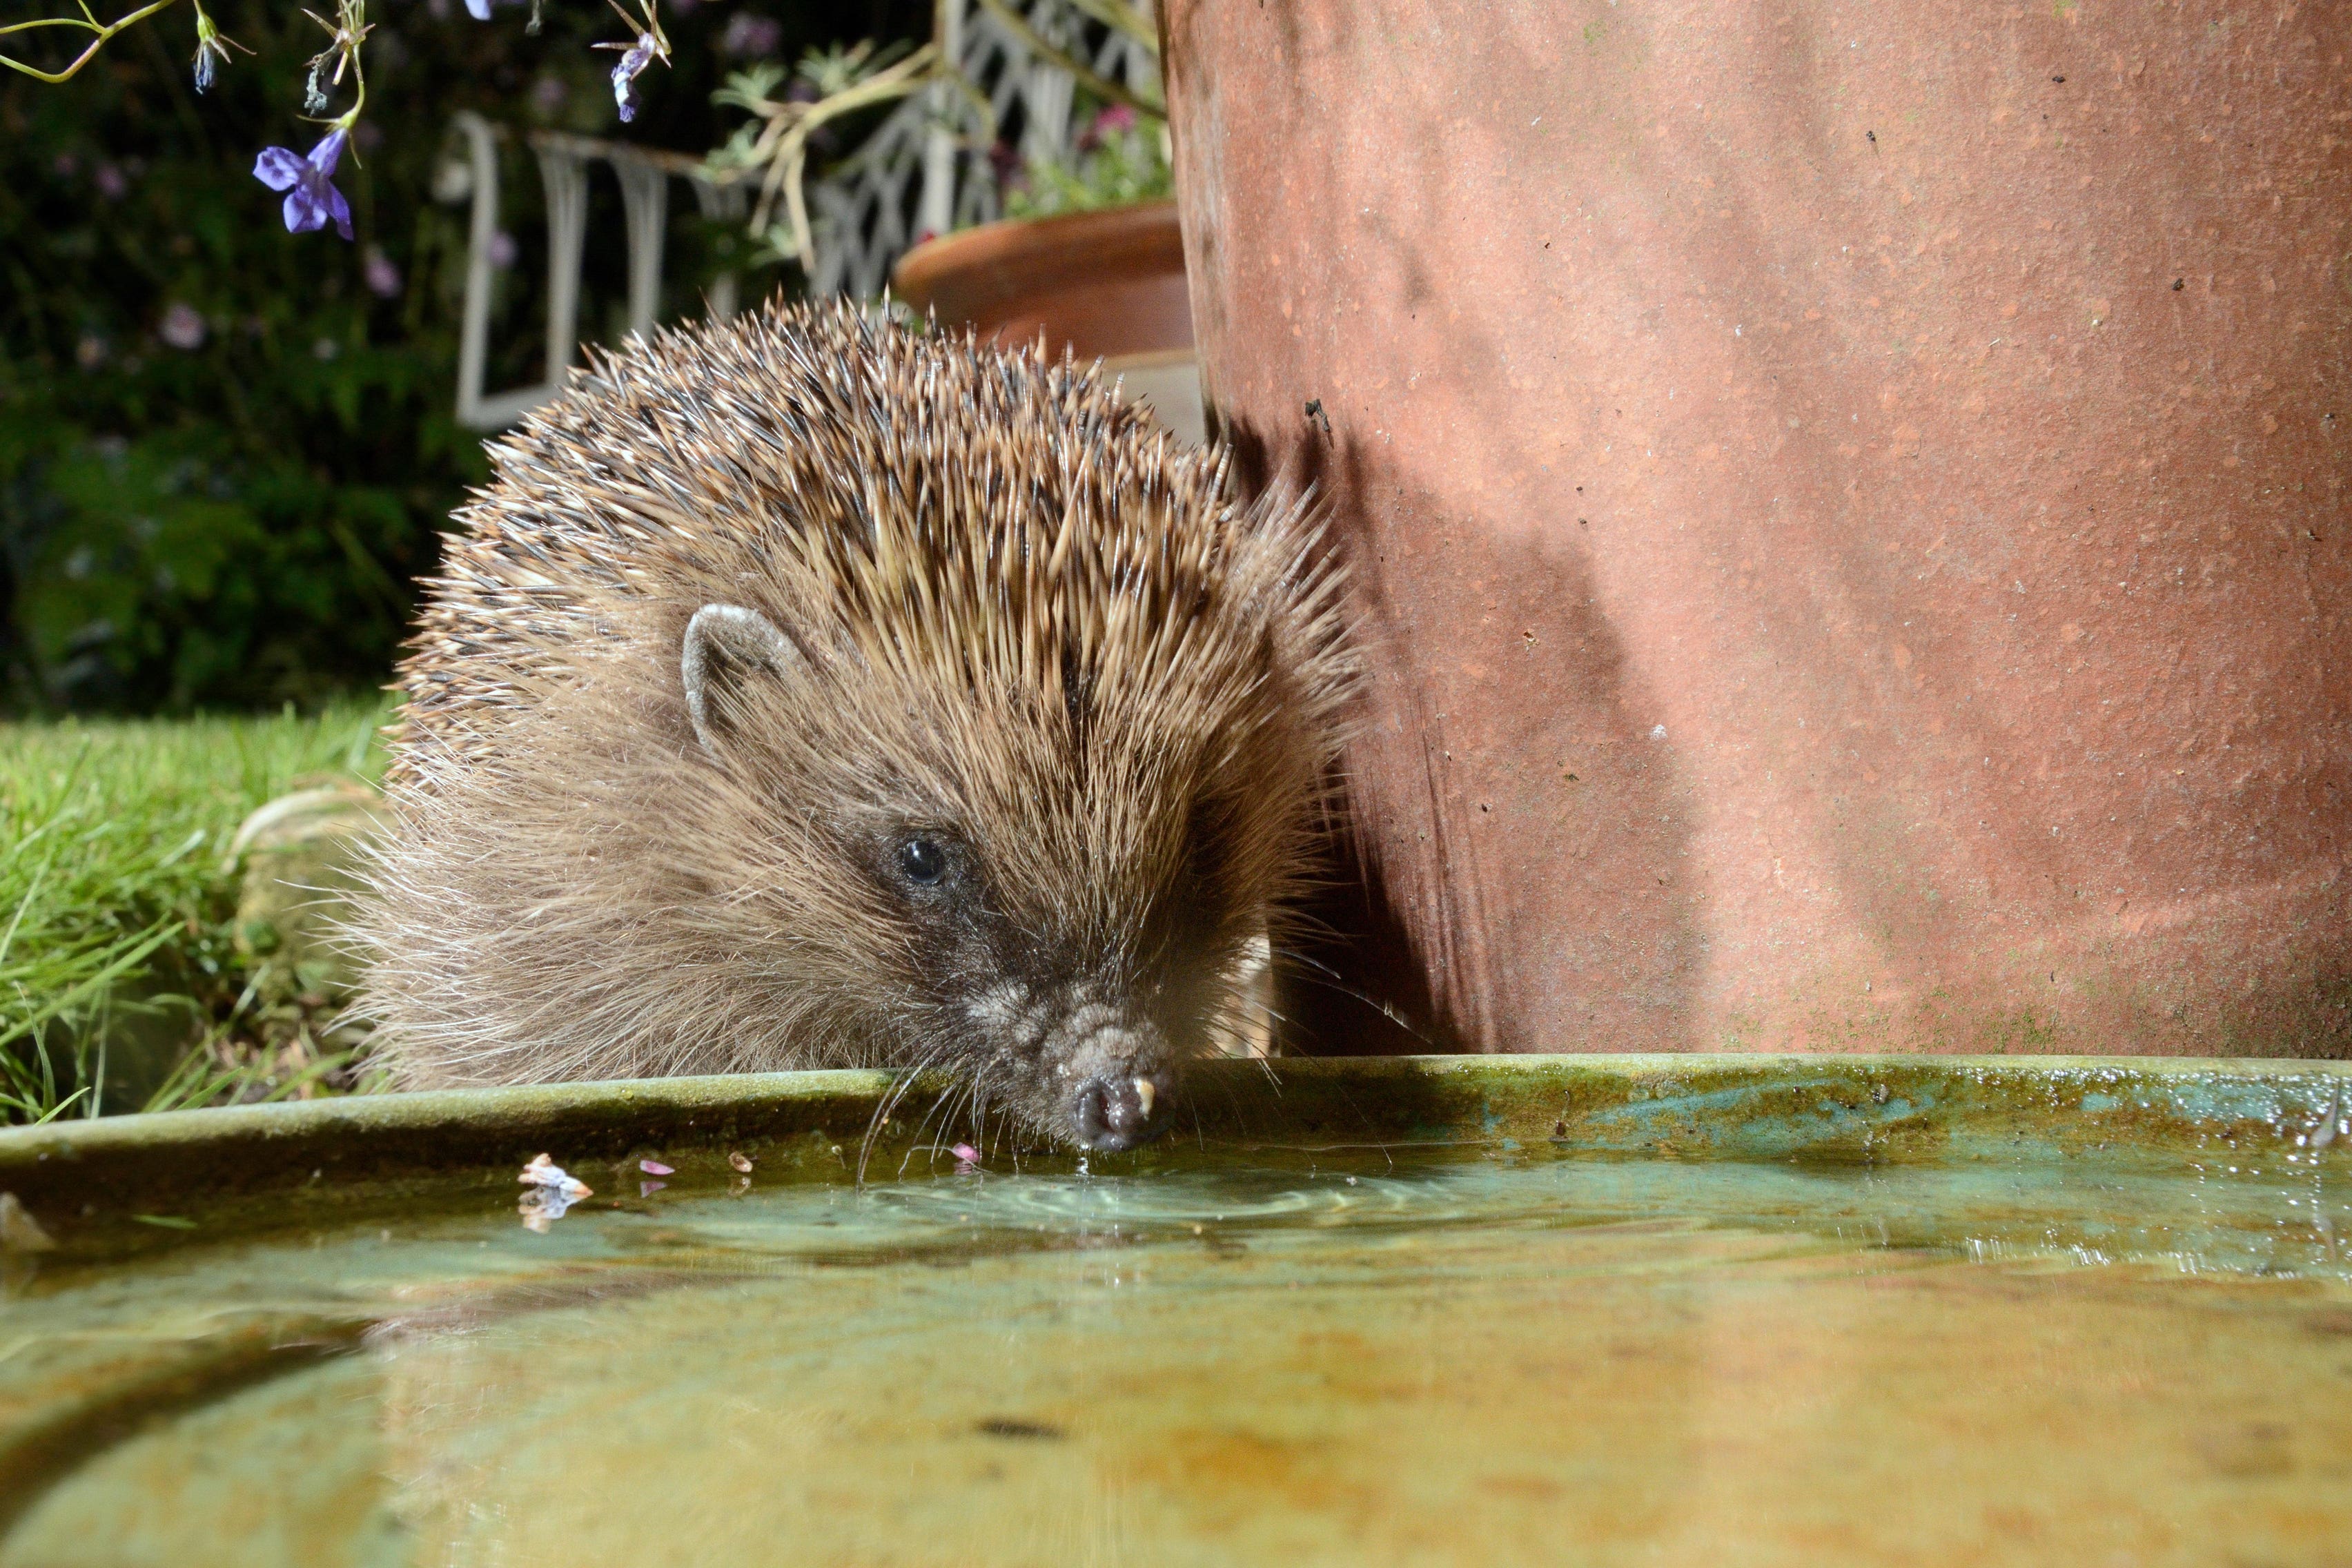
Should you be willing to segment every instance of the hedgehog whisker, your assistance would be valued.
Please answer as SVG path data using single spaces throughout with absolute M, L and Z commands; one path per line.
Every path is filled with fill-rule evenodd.
M 962 1083 L 953 1081 L 935 1098 L 930 1107 L 918 1122 L 908 1153 L 902 1159 L 899 1173 L 902 1178 L 913 1153 L 920 1147 L 924 1131 L 937 1116 L 940 1122 L 940 1136 L 944 1136 L 952 1115 L 950 1108 L 965 1091 Z M 935 1156 L 939 1152 L 939 1138 L 935 1136 L 929 1151 Z
M 924 1072 L 945 1053 L 946 1046 L 935 1047 L 898 1079 L 887 1092 L 878 1100 L 861 1143 L 856 1173 L 856 1184 L 862 1189 L 872 1150 L 880 1130 Z
M 1351 985 L 1310 974 L 1301 974 L 1300 979 L 1317 984 L 1365 1005 L 1430 1048 L 1433 1053 L 1442 1052 L 1443 1047 L 1392 1006 Z

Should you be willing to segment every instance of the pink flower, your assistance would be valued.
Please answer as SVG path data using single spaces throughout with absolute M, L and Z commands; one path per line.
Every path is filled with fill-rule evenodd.
M 719 39 L 719 51 L 732 58 L 768 58 L 776 54 L 782 40 L 782 25 L 772 18 L 739 11 L 730 20 Z
M 384 299 L 395 298 L 401 291 L 403 280 L 400 269 L 378 247 L 371 246 L 366 251 L 362 268 L 364 283 L 372 293 Z
M 166 310 L 158 328 L 158 336 L 170 346 L 184 351 L 193 351 L 202 346 L 206 337 L 206 324 L 199 313 L 184 302 L 174 301 Z

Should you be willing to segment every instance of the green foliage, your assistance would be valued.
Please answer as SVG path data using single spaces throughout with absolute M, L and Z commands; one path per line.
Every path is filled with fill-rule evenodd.
M 110 1071 L 105 1055 L 139 1048 L 158 1058 L 145 1076 L 172 1103 L 247 1096 L 318 1081 L 319 1052 L 284 1048 L 294 1035 L 256 1008 L 250 958 L 235 944 L 238 875 L 223 858 L 238 824 L 256 807 L 305 783 L 337 777 L 373 778 L 382 763 L 377 706 L 344 704 L 317 717 L 0 724 L 0 1121 L 141 1108 L 108 1102 L 108 1083 L 125 1079 L 120 1058 Z
M 1173 194 L 1172 169 L 1165 153 L 1162 123 L 1121 110 L 1101 113 L 1067 163 L 1032 158 L 1004 193 L 1003 212 L 1010 218 L 1039 217 L 1165 199 Z
M 368 244 L 402 275 L 399 293 L 383 300 L 364 287 L 366 251 L 327 235 L 288 236 L 251 166 L 261 145 L 316 140 L 286 101 L 322 36 L 297 10 L 255 7 L 217 16 L 229 35 L 256 48 L 199 100 L 167 36 L 190 25 L 171 14 L 125 37 L 71 84 L 11 83 L 0 91 L 0 226 L 10 235 L 0 310 L 0 584 L 11 599 L 5 697 L 19 710 L 313 702 L 381 676 L 408 610 L 407 580 L 432 565 L 437 523 L 481 463 L 446 414 L 454 362 L 432 279 L 450 223 L 416 198 L 433 146 L 383 150 L 345 179 Z
M 305 63 L 326 37 L 292 0 L 231 0 L 206 8 L 222 31 L 247 47 L 201 98 L 193 91 L 194 10 L 176 7 L 118 37 L 70 83 L 0 79 L 0 710 L 152 711 L 319 703 L 384 678 L 450 509 L 487 471 L 478 438 L 452 419 L 467 210 L 430 198 L 453 111 L 470 107 L 503 125 L 620 136 L 607 75 L 614 57 L 588 47 L 624 30 L 602 0 L 548 0 L 537 37 L 513 4 L 479 24 L 455 0 L 404 5 L 384 15 L 368 44 L 369 105 L 336 179 L 352 205 L 358 241 L 284 231 L 277 196 L 251 173 L 263 146 L 308 150 L 321 130 L 298 118 Z M 780 9 L 763 33 L 790 57 L 835 22 L 863 32 L 908 22 L 891 5 L 842 17 L 782 0 L 669 8 L 676 68 L 648 73 L 630 140 L 668 148 L 707 148 L 717 137 L 710 107 L 727 25 L 761 8 Z M 537 372 L 537 181 L 518 144 L 507 205 L 526 264 L 503 276 L 498 340 L 511 351 L 493 376 L 513 383 Z M 614 322 L 592 308 L 624 292 L 616 191 L 593 184 L 588 332 L 609 336 Z M 729 237 L 711 235 L 700 256 L 674 258 L 671 303 L 684 305 L 727 258 Z

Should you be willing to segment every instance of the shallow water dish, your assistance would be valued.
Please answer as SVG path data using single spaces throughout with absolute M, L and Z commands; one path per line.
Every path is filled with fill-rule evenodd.
M 392 1097 L 109 1121 L 0 1133 L 0 1179 L 58 1247 L 4 1254 L 9 1334 L 0 1369 L 0 1564 L 1257 1562 L 2326 1563 L 2352 1528 L 2352 1213 L 2344 1195 L 2352 1071 L 2340 1064 L 1856 1058 L 1577 1057 L 1223 1063 L 1195 1075 L 1176 1137 L 1139 1153 L 1087 1163 L 931 1139 L 929 1084 L 896 1099 L 886 1074 L 829 1073 Z M 542 1152 L 595 1192 L 551 1216 L 516 1173 Z

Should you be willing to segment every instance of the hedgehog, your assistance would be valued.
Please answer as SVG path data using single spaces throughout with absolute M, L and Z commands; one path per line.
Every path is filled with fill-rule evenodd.
M 773 305 L 736 320 L 664 331 L 594 360 L 491 452 L 494 479 L 462 507 L 399 670 L 385 836 L 356 926 L 377 1053 L 404 1088 L 851 1067 L 946 1070 L 954 1087 L 933 1110 L 1026 1142 L 1119 1151 L 1161 1131 L 1182 1067 L 1244 1037 L 1266 955 L 1284 949 L 1337 816 L 1337 760 L 1358 671 L 1344 609 L 1344 578 L 1302 489 L 1238 501 L 1226 451 L 1179 441 L 1087 367 L 837 306 Z

